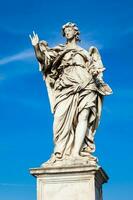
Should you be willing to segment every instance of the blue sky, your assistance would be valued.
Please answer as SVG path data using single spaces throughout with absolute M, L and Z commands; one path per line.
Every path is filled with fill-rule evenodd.
M 65 41 L 61 34 L 61 26 L 68 21 L 76 22 L 81 32 L 81 46 L 87 49 L 90 45 L 94 45 L 99 48 L 106 70 L 104 77 L 105 81 L 113 88 L 114 94 L 105 98 L 102 115 L 101 122 L 96 134 L 96 143 L 97 149 L 95 154 L 99 159 L 99 164 L 103 167 L 110 177 L 109 183 L 104 186 L 104 199 L 111 200 L 126 200 L 133 195 L 132 189 L 133 187 L 133 177 L 132 170 L 133 162 L 132 155 L 133 151 L 132 147 L 133 141 L 132 131 L 133 113 L 133 109 L 132 105 L 133 99 L 133 86 L 132 82 L 133 66 L 132 52 L 133 44 L 133 2 L 129 0 L 125 1 L 91 1 L 87 0 L 69 1 L 47 1 L 43 0 L 33 1 L 21 1 L 14 0 L 10 1 L 5 1 L 1 2 L 0 13 L 0 43 L 1 47 L 0 56 L 0 144 L 0 199 L 5 200 L 36 200 L 35 179 L 29 173 L 28 169 L 32 167 L 37 167 L 49 158 L 53 148 L 52 124 L 53 118 L 50 110 L 46 88 L 38 69 L 38 65 L 28 36 L 34 29 L 39 34 L 40 38 L 48 41 L 50 46 L 54 46 Z

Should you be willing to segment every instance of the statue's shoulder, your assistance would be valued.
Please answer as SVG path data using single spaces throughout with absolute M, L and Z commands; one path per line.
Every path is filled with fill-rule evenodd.
M 64 44 L 60 44 L 52 48 L 54 51 L 59 52 L 64 50 L 65 49 L 65 45 Z
M 90 46 L 90 48 L 89 46 L 87 50 L 85 49 L 83 49 L 84 54 L 90 59 L 92 59 L 92 58 L 97 56 L 98 57 L 100 58 L 100 54 L 98 48 L 95 46 Z
M 94 46 L 90 46 L 90 48 L 89 46 L 87 50 L 81 47 L 78 47 L 85 53 L 83 54 L 90 55 L 91 53 L 98 52 L 98 48 Z
M 78 47 L 78 51 L 88 59 L 89 59 L 89 52 L 85 49 L 82 47 L 78 46 L 77 49 Z

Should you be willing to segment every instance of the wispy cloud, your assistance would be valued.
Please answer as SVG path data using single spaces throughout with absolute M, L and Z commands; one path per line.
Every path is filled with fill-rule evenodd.
M 9 56 L 5 57 L 0 60 L 0 65 L 4 65 L 15 61 L 19 61 L 27 59 L 34 57 L 34 52 L 30 49 L 26 50 L 25 50 L 14 55 Z

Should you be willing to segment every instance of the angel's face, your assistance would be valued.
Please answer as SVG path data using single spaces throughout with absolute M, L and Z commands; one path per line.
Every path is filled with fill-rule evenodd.
M 69 40 L 73 39 L 75 37 L 76 33 L 74 29 L 72 28 L 74 27 L 66 27 L 64 31 L 66 39 Z

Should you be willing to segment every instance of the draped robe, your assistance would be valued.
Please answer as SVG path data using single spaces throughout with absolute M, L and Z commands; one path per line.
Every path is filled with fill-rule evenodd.
M 94 61 L 92 64 L 92 60 L 87 51 L 79 47 L 72 49 L 68 49 L 64 46 L 58 46 L 52 49 L 48 48 L 44 51 L 45 58 L 44 62 L 40 62 L 40 68 L 43 74 L 47 86 L 51 107 L 54 114 L 54 122 L 53 126 L 54 138 L 54 155 L 59 154 L 61 159 L 66 156 L 70 156 L 74 145 L 75 137 L 75 133 L 76 127 L 78 123 L 78 117 L 80 113 L 83 109 L 88 109 L 90 113 L 88 117 L 88 130 L 85 137 L 80 151 L 80 155 L 86 155 L 91 153 L 95 151 L 94 136 L 97 127 L 100 119 L 101 113 L 102 104 L 103 96 L 106 95 L 103 88 L 98 86 L 99 81 L 98 77 L 94 77 L 90 72 L 90 67 L 96 68 Z

